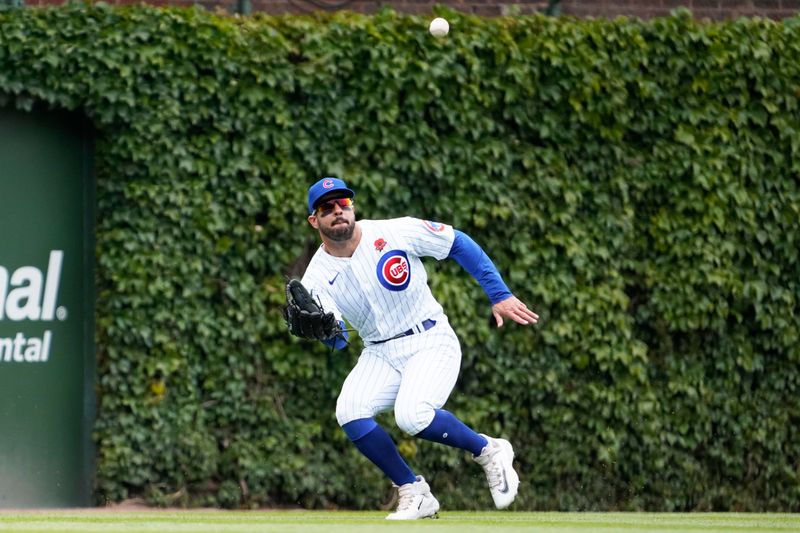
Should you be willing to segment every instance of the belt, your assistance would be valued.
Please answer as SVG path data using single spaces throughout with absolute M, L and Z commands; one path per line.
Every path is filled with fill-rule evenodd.
M 425 331 L 430 329 L 436 325 L 436 320 L 426 319 L 420 325 L 416 325 L 412 328 L 394 336 L 390 338 L 382 340 L 376 341 L 368 341 L 371 345 L 384 343 L 393 340 Z

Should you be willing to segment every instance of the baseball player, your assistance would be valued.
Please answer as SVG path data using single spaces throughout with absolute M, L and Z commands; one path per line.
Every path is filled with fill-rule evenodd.
M 402 458 L 390 436 L 373 420 L 376 414 L 393 408 L 397 425 L 410 435 L 469 451 L 484 470 L 496 508 L 509 507 L 518 492 L 519 478 L 513 467 L 514 451 L 507 440 L 476 433 L 443 407 L 456 382 L 460 367 L 461 353 L 459 342 L 442 308 L 429 289 L 421 257 L 453 258 L 476 279 L 488 295 L 499 328 L 506 318 L 524 325 L 537 323 L 539 317 L 509 291 L 491 260 L 470 237 L 446 224 L 407 217 L 388 220 L 355 220 L 354 192 L 340 179 L 327 176 L 308 188 L 308 221 L 319 233 L 323 243 L 313 257 L 300 283 L 293 279 L 288 288 L 286 318 L 291 332 L 299 336 L 318 339 L 338 350 L 347 345 L 346 321 L 360 334 L 365 348 L 344 382 L 336 406 L 336 419 L 354 445 L 398 487 L 399 498 L 397 510 L 386 517 L 390 520 L 408 520 L 435 517 L 440 505 L 423 477 L 416 474 Z

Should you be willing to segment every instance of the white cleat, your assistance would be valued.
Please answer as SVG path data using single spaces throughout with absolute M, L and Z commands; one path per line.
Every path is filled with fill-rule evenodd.
M 420 476 L 417 476 L 417 481 L 413 483 L 408 483 L 398 487 L 399 500 L 397 510 L 385 518 L 388 520 L 413 520 L 425 518 L 437 518 L 437 512 L 440 506 L 436 498 L 432 495 L 429 484 Z
M 519 485 L 519 477 L 513 467 L 514 452 L 510 443 L 504 439 L 497 439 L 481 434 L 488 440 L 488 445 L 483 448 L 481 455 L 474 458 L 484 469 L 492 497 L 497 508 L 503 509 L 509 506 L 514 500 L 517 494 Z

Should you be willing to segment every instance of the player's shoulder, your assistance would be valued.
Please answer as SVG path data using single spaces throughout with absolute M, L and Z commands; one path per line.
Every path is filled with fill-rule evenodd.
M 401 241 L 438 239 L 443 238 L 452 238 L 453 229 L 450 225 L 440 222 L 418 218 L 411 216 L 405 216 L 390 219 L 372 220 L 365 220 L 362 228 L 369 239 L 375 236 L 386 237 L 391 236 Z
M 386 219 L 366 220 L 361 220 L 360 223 L 363 223 L 365 228 L 377 228 L 382 229 L 386 228 L 390 229 L 394 229 L 410 227 L 424 227 L 427 221 L 411 216 L 404 216 L 402 217 L 398 217 Z
M 367 237 L 372 238 L 377 236 L 387 238 L 391 235 L 395 237 L 408 234 L 411 229 L 416 225 L 415 221 L 418 220 L 411 217 L 395 217 L 397 218 L 363 220 L 359 221 L 362 225 L 362 230 Z
M 402 222 L 400 222 L 404 219 L 396 218 L 390 219 L 364 219 L 359 221 L 363 232 L 370 236 L 379 234 L 383 235 L 391 232 L 397 229 Z
M 397 219 L 397 226 L 407 231 L 411 231 L 417 234 L 426 235 L 432 234 L 436 235 L 452 231 L 452 226 L 442 222 L 414 217 L 408 216 Z

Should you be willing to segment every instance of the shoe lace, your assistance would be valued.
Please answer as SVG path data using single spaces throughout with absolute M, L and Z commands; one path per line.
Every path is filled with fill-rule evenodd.
M 493 458 L 493 460 L 488 463 L 485 469 L 485 471 L 489 487 L 494 488 L 502 484 L 502 469 L 499 461 Z
M 403 511 L 411 507 L 415 494 L 413 488 L 411 484 L 399 487 L 398 491 L 399 497 L 397 511 Z
M 489 488 L 492 489 L 503 484 L 503 468 L 500 464 L 500 459 L 496 450 L 491 453 L 489 460 L 486 463 L 483 468 L 486 473 L 486 479 L 489 483 Z

